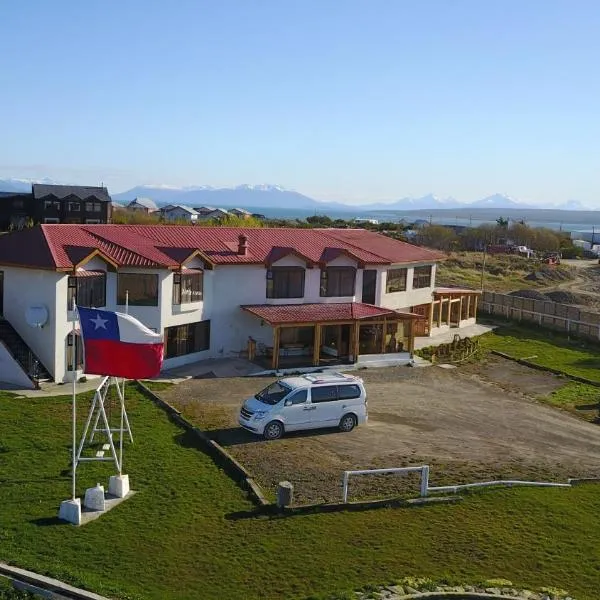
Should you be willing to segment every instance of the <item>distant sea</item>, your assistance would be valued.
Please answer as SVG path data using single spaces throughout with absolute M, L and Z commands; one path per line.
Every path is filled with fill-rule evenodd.
M 302 219 L 314 215 L 326 215 L 333 219 L 343 219 L 364 218 L 375 219 L 380 222 L 412 222 L 420 220 L 442 225 L 477 226 L 483 224 L 493 224 L 500 217 L 515 221 L 523 221 L 531 227 L 544 227 L 559 231 L 590 230 L 595 227 L 600 232 L 600 211 L 570 211 L 547 209 L 516 209 L 470 208 L 402 211 L 388 210 L 369 210 L 363 206 L 355 209 L 342 210 L 334 208 L 312 209 L 246 207 L 250 212 L 262 214 L 270 218 L 293 219 Z

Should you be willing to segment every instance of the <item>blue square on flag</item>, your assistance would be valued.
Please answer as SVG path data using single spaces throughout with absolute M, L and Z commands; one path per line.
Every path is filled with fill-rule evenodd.
M 120 340 L 118 321 L 115 313 L 96 309 L 91 309 L 78 307 L 78 310 L 83 337 L 88 340 L 95 339 L 105 339 Z

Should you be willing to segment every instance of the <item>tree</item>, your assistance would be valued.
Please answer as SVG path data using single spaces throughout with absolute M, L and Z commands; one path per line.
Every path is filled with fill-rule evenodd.
M 498 217 L 496 220 L 497 225 L 501 228 L 506 229 L 508 228 L 509 222 L 508 218 Z
M 458 238 L 452 229 L 439 225 L 432 225 L 427 227 L 423 227 L 417 234 L 416 238 L 417 244 L 441 250 L 448 251 L 455 248 L 458 244 Z

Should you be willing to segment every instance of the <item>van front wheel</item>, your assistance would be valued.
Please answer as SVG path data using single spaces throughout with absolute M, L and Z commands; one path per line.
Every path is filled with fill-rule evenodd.
M 284 432 L 284 429 L 282 423 L 278 421 L 272 421 L 265 426 L 264 430 L 263 435 L 266 440 L 275 440 L 281 438 Z
M 355 415 L 351 414 L 346 414 L 341 418 L 339 425 L 339 429 L 343 432 L 348 432 L 352 431 L 357 424 L 357 420 Z

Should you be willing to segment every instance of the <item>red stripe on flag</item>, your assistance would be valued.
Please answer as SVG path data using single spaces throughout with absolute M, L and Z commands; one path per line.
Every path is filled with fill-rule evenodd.
M 151 344 L 140 344 L 123 342 L 115 340 L 90 339 L 84 342 L 85 364 L 84 373 L 126 378 L 127 379 L 143 379 L 157 376 L 161 370 L 163 358 L 163 343 Z

